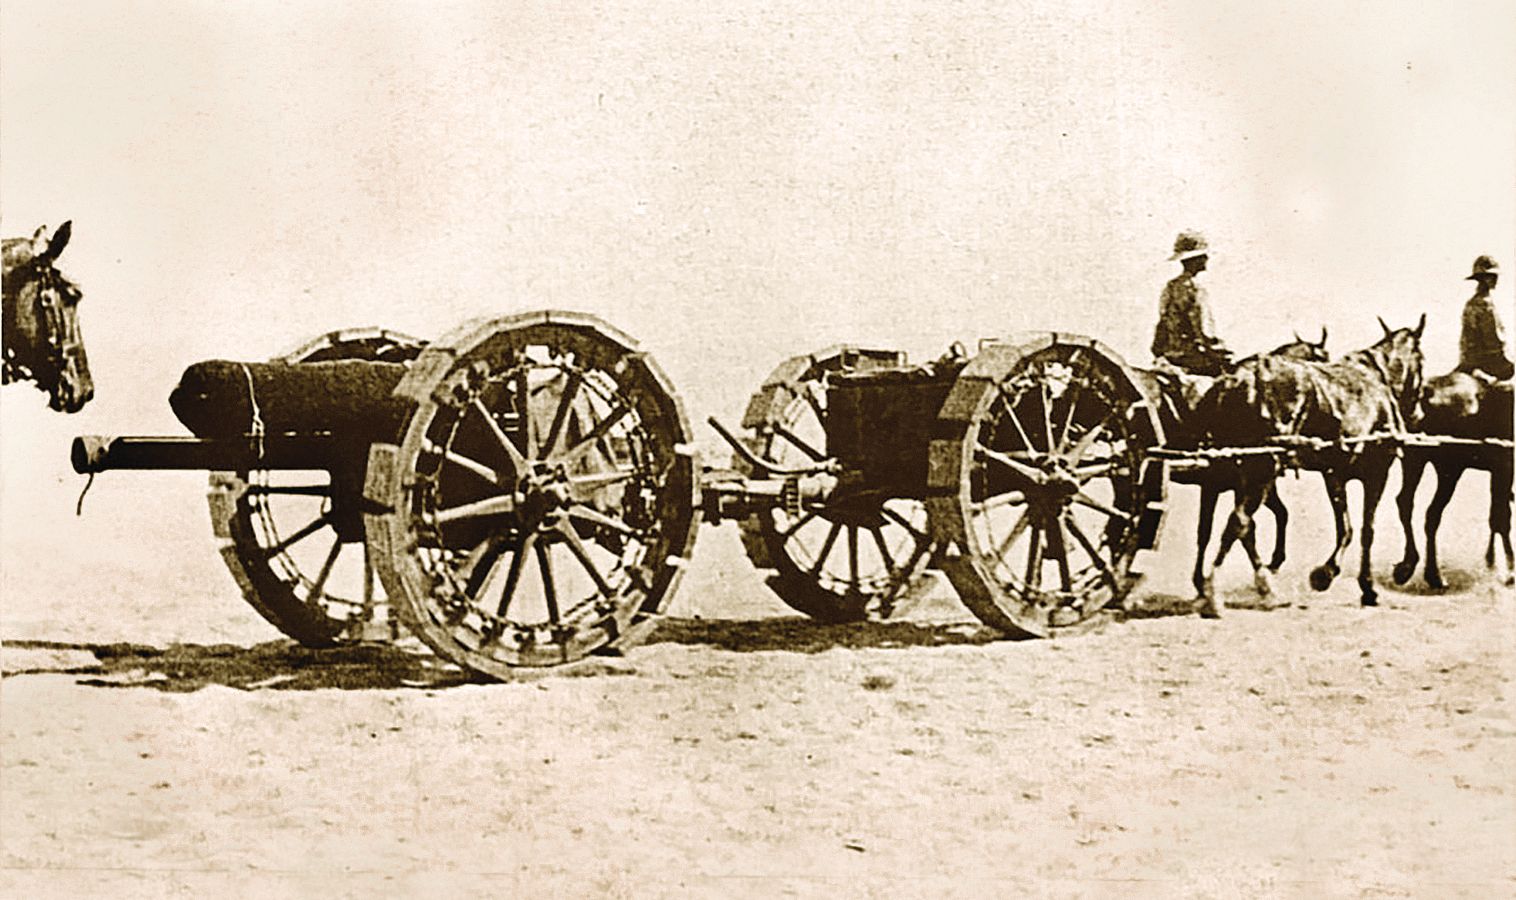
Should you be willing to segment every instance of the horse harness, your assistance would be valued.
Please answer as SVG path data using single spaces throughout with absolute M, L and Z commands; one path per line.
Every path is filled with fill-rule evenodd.
M 56 268 L 50 263 L 43 265 L 35 257 L 16 270 L 21 282 L 35 284 L 35 314 L 44 331 L 45 349 L 41 361 L 54 372 L 61 372 L 69 362 L 76 358 L 82 347 L 82 341 L 67 329 L 64 314 L 64 292 L 69 287 L 59 287 L 60 276 Z M 20 361 L 14 347 L 6 344 L 0 359 L 0 378 L 5 383 L 36 378 L 38 373 Z

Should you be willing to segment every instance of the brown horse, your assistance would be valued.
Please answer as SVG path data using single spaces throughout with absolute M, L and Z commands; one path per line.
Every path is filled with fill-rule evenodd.
M 3 240 L 3 378 L 3 382 L 31 380 L 49 396 L 49 406 L 68 413 L 78 412 L 93 396 L 94 390 L 76 310 L 82 295 L 77 287 L 57 270 L 56 261 L 71 236 L 71 222 L 64 222 L 49 239 L 44 225 L 31 237 Z
M 1214 593 L 1213 576 L 1206 568 L 1206 551 L 1213 531 L 1216 505 L 1221 494 L 1236 491 L 1240 482 L 1242 462 L 1235 459 L 1215 458 L 1202 468 L 1176 471 L 1170 477 L 1174 483 L 1198 485 L 1202 491 L 1197 526 L 1197 551 L 1192 581 L 1202 605 L 1207 604 Z M 1278 572 L 1286 559 L 1286 540 L 1289 512 L 1271 483 L 1262 503 L 1272 513 L 1275 523 L 1273 552 L 1268 564 L 1260 566 L 1253 528 L 1238 537 L 1254 564 L 1254 583 L 1259 594 L 1266 597 L 1272 594 L 1270 574 Z M 1325 363 L 1329 358 L 1326 348 L 1327 330 L 1323 327 L 1320 341 L 1312 342 L 1299 337 L 1269 352 L 1244 359 L 1235 364 L 1232 371 L 1213 384 L 1207 396 L 1215 392 L 1231 378 L 1248 378 L 1262 359 L 1282 359 Z M 1209 411 L 1194 417 L 1203 419 Z M 1202 405 L 1211 402 L 1202 398 Z
M 1265 357 L 1239 369 L 1235 377 L 1222 380 L 1206 397 L 1201 412 L 1214 444 L 1228 447 L 1292 446 L 1296 466 L 1321 472 L 1334 515 L 1336 542 L 1326 562 L 1311 571 L 1310 584 L 1315 591 L 1326 591 L 1340 571 L 1339 558 L 1352 539 L 1345 486 L 1352 479 L 1364 485 L 1359 584 L 1364 607 L 1378 604 L 1371 566 L 1375 513 L 1397 451 L 1396 437 L 1414 424 L 1422 381 L 1420 338 L 1426 321 L 1424 315 L 1415 329 L 1390 329 L 1380 320 L 1385 336 L 1374 345 L 1327 364 Z M 1280 471 L 1281 463 L 1274 455 L 1240 459 L 1236 467 L 1238 501 L 1226 525 L 1216 559 L 1218 567 L 1233 544 L 1251 531 L 1253 517 Z M 1202 601 L 1201 615 L 1216 617 L 1222 609 L 1213 594 Z M 1252 547 L 1243 541 L 1256 571 L 1261 563 Z
M 1437 473 L 1437 487 L 1425 517 L 1426 553 L 1424 577 L 1427 584 L 1438 591 L 1445 587 L 1438 566 L 1436 536 L 1445 510 L 1463 473 L 1470 468 L 1490 472 L 1489 538 L 1485 556 L 1487 566 L 1496 567 L 1497 536 L 1504 554 L 1504 583 L 1512 584 L 1513 553 L 1510 535 L 1514 454 L 1509 447 L 1468 445 L 1438 447 L 1406 446 L 1402 456 L 1402 486 L 1397 501 L 1405 538 L 1405 553 L 1392 572 L 1396 584 L 1405 584 L 1414 573 L 1419 559 L 1412 523 L 1416 493 L 1426 466 L 1430 464 Z M 1510 382 L 1486 385 L 1470 374 L 1455 372 L 1429 379 L 1422 394 L 1423 416 L 1419 430 L 1426 434 L 1484 441 L 1493 438 L 1509 441 L 1513 438 L 1513 396 Z

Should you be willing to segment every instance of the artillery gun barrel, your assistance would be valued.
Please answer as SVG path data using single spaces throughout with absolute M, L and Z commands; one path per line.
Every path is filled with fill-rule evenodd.
M 82 475 L 114 470 L 221 470 L 244 471 L 255 468 L 296 470 L 301 469 L 332 469 L 342 464 L 345 457 L 351 455 L 351 442 L 340 442 L 331 434 L 266 435 L 262 440 L 249 437 L 229 438 L 202 438 L 175 436 L 122 436 L 87 435 L 76 437 L 72 443 L 70 458 L 74 470 Z

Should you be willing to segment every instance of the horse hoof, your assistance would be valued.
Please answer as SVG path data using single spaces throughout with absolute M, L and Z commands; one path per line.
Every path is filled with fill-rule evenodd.
M 1430 571 L 1425 574 L 1425 580 L 1428 586 L 1433 590 L 1440 591 L 1444 590 L 1446 586 L 1439 573 Z
M 1378 607 L 1377 594 L 1364 594 L 1361 598 L 1361 607 Z
M 1392 573 L 1392 577 L 1395 584 L 1400 585 L 1406 584 L 1410 579 L 1414 573 L 1414 563 L 1401 562 L 1395 565 Z
M 1309 583 L 1311 588 L 1317 592 L 1322 592 L 1328 589 L 1331 585 L 1335 577 L 1335 573 L 1329 568 L 1325 566 L 1319 566 L 1312 570 L 1309 577 Z
M 1221 614 L 1219 608 L 1214 605 L 1202 605 L 1198 611 L 1200 618 L 1216 620 L 1221 618 Z
M 1254 578 L 1255 588 L 1258 594 L 1262 597 L 1271 597 L 1273 593 L 1272 582 L 1268 571 L 1264 570 L 1256 571 Z

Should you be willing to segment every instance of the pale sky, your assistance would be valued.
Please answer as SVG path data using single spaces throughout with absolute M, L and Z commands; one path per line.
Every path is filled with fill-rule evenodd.
M 198 475 L 103 478 L 83 519 L 73 519 L 67 439 L 79 432 L 178 433 L 165 399 L 182 368 L 204 357 L 264 358 L 327 329 L 373 324 L 436 337 L 467 317 L 551 307 L 594 311 L 640 339 L 667 370 L 697 424 L 711 413 L 735 422 L 747 396 L 780 359 L 841 341 L 901 347 L 925 359 L 960 341 L 1037 328 L 1092 334 L 1143 364 L 1175 231 L 1199 227 L 1216 247 L 1207 279 L 1221 333 L 1246 353 L 1330 326 L 1334 352 L 1373 342 L 1376 314 L 1400 325 L 1427 311 L 1429 368 L 1451 366 L 1470 261 L 1481 252 L 1516 265 L 1516 19 L 1509 1 L 1431 4 L 1402 2 L 887 3 L 883 4 L 616 2 L 602 4 L 6 2 L 0 8 L 0 214 L 6 236 L 73 219 L 75 237 L 62 262 L 86 291 L 82 317 L 99 397 L 78 417 L 49 413 L 39 393 L 7 387 L 0 411 L 0 585 L 69 577 L 17 565 L 17 558 L 64 535 L 128 556 L 134 536 L 211 555 Z M 1499 287 L 1508 322 L 1512 280 Z

